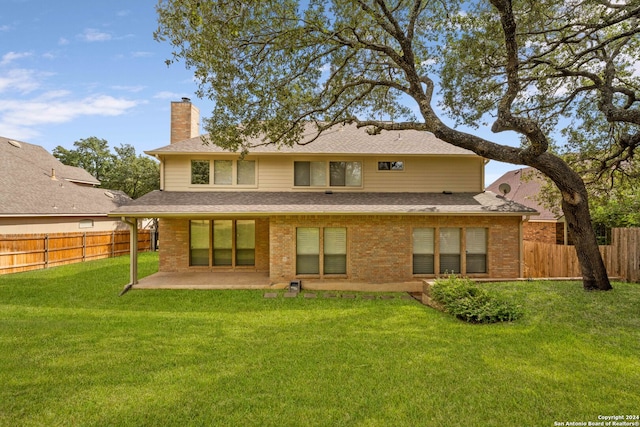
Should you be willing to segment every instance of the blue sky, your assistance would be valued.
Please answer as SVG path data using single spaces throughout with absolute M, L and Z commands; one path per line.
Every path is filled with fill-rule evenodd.
M 172 55 L 168 43 L 157 43 L 152 36 L 157 26 L 155 7 L 157 0 L 110 0 L 106 1 L 54 0 L 0 0 L 0 136 L 40 145 L 50 151 L 57 145 L 72 149 L 75 141 L 93 136 L 107 140 L 111 147 L 127 144 L 133 145 L 138 153 L 169 144 L 170 102 L 189 97 L 205 117 L 212 108 L 212 101 L 197 98 L 195 94 L 197 87 L 192 72 L 179 62 L 168 68 L 164 61 Z M 486 171 L 486 185 L 490 184 L 505 172 L 518 166 L 489 162 Z M 518 144 L 517 138 L 510 136 L 511 143 Z

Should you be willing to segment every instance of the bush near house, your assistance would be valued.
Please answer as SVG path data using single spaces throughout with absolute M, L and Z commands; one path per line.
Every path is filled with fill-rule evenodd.
M 523 313 L 521 306 L 515 304 L 501 296 L 494 294 L 478 286 L 469 279 L 451 276 L 445 279 L 438 279 L 430 289 L 431 296 L 442 308 L 445 312 L 449 313 L 462 320 L 472 323 L 492 323 L 515 320 L 521 317 Z

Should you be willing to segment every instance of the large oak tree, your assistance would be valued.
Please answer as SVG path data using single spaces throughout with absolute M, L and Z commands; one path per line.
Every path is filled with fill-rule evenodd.
M 310 0 L 301 4 L 294 0 L 160 0 L 157 7 L 159 26 L 155 38 L 172 44 L 174 57 L 166 62 L 183 60 L 201 82 L 198 95 L 212 99 L 216 104 L 205 126 L 212 142 L 229 149 L 247 151 L 247 138 L 265 136 L 265 143 L 298 144 L 304 123 L 315 122 L 319 134 L 340 123 L 354 122 L 375 134 L 383 131 L 407 129 L 430 131 L 442 140 L 492 160 L 532 166 L 550 178 L 562 193 L 562 207 L 575 242 L 585 289 L 611 289 L 590 222 L 587 192 L 579 174 L 551 150 L 551 138 L 569 115 L 581 121 L 578 113 L 586 107 L 597 120 L 626 124 L 626 132 L 615 141 L 621 153 L 632 153 L 639 144 L 638 77 L 631 72 L 637 55 L 639 2 L 584 0 L 509 1 L 343 0 Z M 447 125 L 438 113 L 436 90 L 442 90 L 442 107 L 462 124 L 479 126 L 491 119 L 493 132 L 514 131 L 522 136 L 521 147 L 503 145 Z

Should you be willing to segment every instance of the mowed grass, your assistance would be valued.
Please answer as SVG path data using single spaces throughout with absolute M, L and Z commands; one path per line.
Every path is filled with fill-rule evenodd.
M 262 291 L 169 291 L 133 290 L 121 297 L 117 296 L 128 280 L 128 257 L 123 257 L 0 277 L 0 426 L 205 426 L 552 426 L 555 422 L 598 421 L 598 416 L 640 413 L 640 284 L 615 283 L 611 293 L 585 292 L 577 282 L 528 282 L 484 284 L 524 305 L 525 317 L 511 324 L 469 325 L 411 300 L 396 298 L 388 300 L 305 298 L 264 299 Z M 140 273 L 147 276 L 157 268 L 156 254 L 141 254 Z

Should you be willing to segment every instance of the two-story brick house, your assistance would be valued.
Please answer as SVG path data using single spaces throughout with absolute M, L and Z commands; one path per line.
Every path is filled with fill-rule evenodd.
M 513 278 L 521 276 L 522 221 L 536 211 L 484 191 L 484 158 L 443 142 L 430 133 L 414 131 L 388 132 L 373 136 L 353 125 L 338 126 L 309 144 L 278 148 L 258 140 L 245 158 L 211 144 L 205 145 L 197 134 L 198 111 L 188 100 L 172 103 L 172 144 L 146 152 L 161 161 L 161 190 L 150 193 L 113 212 L 112 216 L 160 218 L 160 272 L 266 272 L 271 283 L 285 283 L 301 279 L 306 287 L 343 283 L 370 284 L 371 290 L 384 283 L 407 283 L 451 273 L 483 278 Z M 316 134 L 310 131 L 307 140 Z

